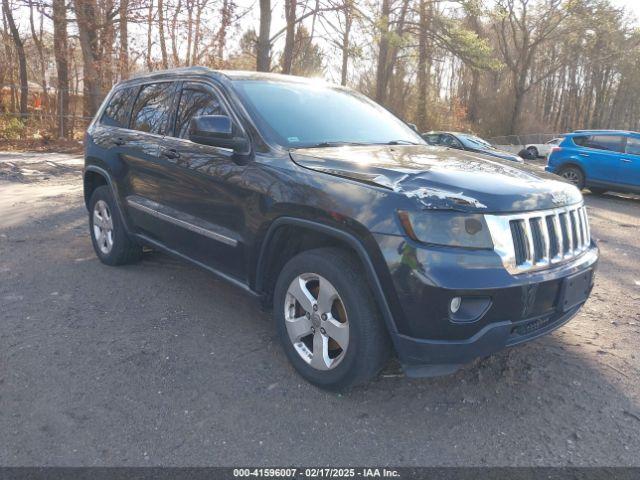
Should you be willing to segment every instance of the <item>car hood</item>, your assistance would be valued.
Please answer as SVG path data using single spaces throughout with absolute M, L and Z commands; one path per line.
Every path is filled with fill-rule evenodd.
M 293 149 L 290 153 L 292 160 L 302 167 L 332 175 L 347 178 L 394 191 L 415 200 L 421 209 L 451 209 L 464 211 L 499 212 L 515 212 L 555 208 L 580 202 L 583 198 L 577 188 L 538 168 L 476 153 L 425 145 L 403 145 L 385 146 L 373 145 L 369 146 L 346 146 L 323 148 Z
M 496 157 L 515 162 L 522 163 L 523 159 L 517 155 L 514 154 L 507 151 L 496 149 L 489 150 L 478 150 L 477 152 L 491 156 Z

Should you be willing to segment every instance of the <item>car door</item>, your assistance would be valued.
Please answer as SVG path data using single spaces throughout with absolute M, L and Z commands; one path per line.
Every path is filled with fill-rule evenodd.
M 574 143 L 582 148 L 577 149 L 577 154 L 580 158 L 586 175 L 587 183 L 617 183 L 619 179 L 621 159 L 623 158 L 625 147 L 625 137 L 618 135 L 597 134 L 593 135 L 577 136 L 573 138 Z
M 167 166 L 169 181 L 164 190 L 162 205 L 166 214 L 174 219 L 166 226 L 171 235 L 165 235 L 164 240 L 167 246 L 232 277 L 242 280 L 246 280 L 244 230 L 245 222 L 244 213 L 250 191 L 244 187 L 243 174 L 246 167 L 236 162 L 234 152 L 230 149 L 195 143 L 189 139 L 189 124 L 192 117 L 206 115 L 224 115 L 233 117 L 229 104 L 224 98 L 222 92 L 212 85 L 202 82 L 183 82 L 177 104 L 175 119 L 171 134 L 163 140 L 159 157 L 160 163 Z M 239 123 L 234 120 L 234 130 L 245 136 Z
M 634 137 L 627 137 L 626 148 L 624 157 L 621 159 L 619 183 L 623 184 L 627 184 L 635 187 L 640 188 L 640 138 Z
M 164 224 L 158 216 L 152 215 L 150 210 L 140 207 L 140 199 L 151 202 L 162 203 L 166 194 L 167 182 L 167 173 L 159 158 L 161 142 L 170 127 L 171 115 L 178 87 L 175 82 L 166 81 L 146 84 L 142 86 L 134 103 L 129 127 L 130 133 L 125 140 L 124 160 L 127 168 L 124 194 L 128 213 L 138 231 L 153 240 L 162 240 L 165 233 Z

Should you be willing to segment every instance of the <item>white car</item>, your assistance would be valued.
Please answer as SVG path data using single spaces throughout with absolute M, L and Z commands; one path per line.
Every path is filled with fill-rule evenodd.
M 558 146 L 562 139 L 563 138 L 559 137 L 551 140 L 543 144 L 527 144 L 525 147 L 530 154 L 535 157 L 547 157 L 552 151 L 553 147 Z

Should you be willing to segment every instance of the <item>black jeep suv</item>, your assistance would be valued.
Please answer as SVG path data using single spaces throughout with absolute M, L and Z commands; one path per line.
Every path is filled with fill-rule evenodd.
M 320 387 L 338 389 L 373 378 L 394 352 L 408 375 L 424 376 L 450 373 L 465 362 L 546 334 L 571 319 L 586 300 L 592 287 L 599 250 L 592 241 L 582 196 L 575 187 L 541 171 L 473 153 L 429 146 L 408 126 L 381 107 L 354 91 L 294 77 L 244 72 L 218 72 L 198 67 L 153 73 L 117 84 L 111 91 L 87 131 L 84 188 L 93 246 L 103 264 L 118 265 L 141 259 L 142 245 L 168 252 L 204 268 L 258 297 L 274 311 L 275 327 L 289 360 L 302 376 Z

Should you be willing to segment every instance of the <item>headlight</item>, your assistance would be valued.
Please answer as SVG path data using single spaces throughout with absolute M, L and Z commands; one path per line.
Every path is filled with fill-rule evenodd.
M 409 237 L 419 242 L 437 245 L 472 248 L 493 249 L 493 244 L 489 230 L 483 215 L 479 214 L 469 214 L 446 211 L 415 212 L 398 211 L 400 222 Z

